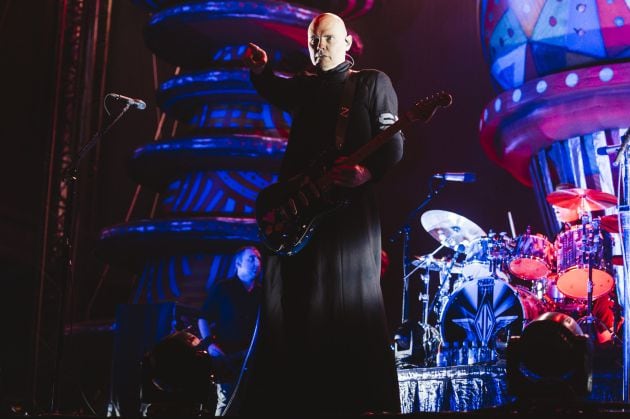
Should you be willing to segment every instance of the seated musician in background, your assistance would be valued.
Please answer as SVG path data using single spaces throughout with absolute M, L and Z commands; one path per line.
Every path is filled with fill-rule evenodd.
M 201 336 L 213 361 L 217 384 L 217 403 L 215 415 L 221 416 L 233 392 L 255 328 L 261 293 L 261 255 L 258 249 L 252 246 L 247 246 L 239 249 L 235 254 L 232 268 L 234 273 L 225 279 L 217 280 L 210 289 L 202 308 L 203 318 L 198 319 L 198 325 Z

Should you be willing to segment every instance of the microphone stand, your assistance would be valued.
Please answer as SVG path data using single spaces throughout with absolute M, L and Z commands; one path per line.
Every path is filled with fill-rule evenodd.
M 614 163 L 621 162 L 621 168 L 620 175 L 622 179 L 621 185 L 622 189 L 619 194 L 619 207 L 618 209 L 623 251 L 623 294 L 622 298 L 623 304 L 623 315 L 624 319 L 623 328 L 623 380 L 622 401 L 629 402 L 630 380 L 630 295 L 628 288 L 628 280 L 630 272 L 630 204 L 629 200 L 630 180 L 628 173 L 629 152 L 628 145 L 628 139 L 630 131 L 629 129 L 622 138 L 625 137 L 618 154 Z
M 56 347 L 54 371 L 52 379 L 52 397 L 50 403 L 51 412 L 56 412 L 59 395 L 59 383 L 64 341 L 64 318 L 67 300 L 67 287 L 74 285 L 74 264 L 72 258 L 72 227 L 74 219 L 74 205 L 76 197 L 76 185 L 78 178 L 78 170 L 79 164 L 85 156 L 118 121 L 129 109 L 131 104 L 127 102 L 125 106 L 115 118 L 101 131 L 97 131 L 90 140 L 78 152 L 62 175 L 63 179 L 67 186 L 66 209 L 62 234 L 60 238 L 61 244 L 61 257 L 64 262 L 62 269 L 62 276 L 65 280 L 61 287 L 57 345 Z
M 403 225 L 388 239 L 393 243 L 399 237 L 403 237 L 402 256 L 403 282 L 401 317 L 401 327 L 404 331 L 408 327 L 410 333 L 409 340 L 410 344 L 407 351 L 408 355 L 412 355 L 413 350 L 414 334 L 415 327 L 409 325 L 409 278 L 411 274 L 408 270 L 410 264 L 409 251 L 409 242 L 411 227 L 411 222 L 414 216 L 423 208 L 446 186 L 447 179 L 440 179 L 439 182 L 435 182 L 433 176 L 429 184 L 429 192 L 421 204 L 408 214 Z M 427 296 L 429 291 L 428 282 L 426 288 Z M 397 353 L 397 343 L 395 341 Z M 412 272 L 418 269 L 416 267 Z

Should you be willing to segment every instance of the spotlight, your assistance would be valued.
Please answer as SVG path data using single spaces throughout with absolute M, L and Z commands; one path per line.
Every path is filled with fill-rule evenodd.
M 153 349 L 145 354 L 142 363 L 142 402 L 149 405 L 147 411 L 147 416 L 166 416 L 188 414 L 198 414 L 200 405 L 209 405 L 213 413 L 216 405 L 216 393 L 213 380 L 213 368 L 209 354 L 198 348 L 199 340 L 196 336 L 184 331 L 179 331 L 167 336 L 155 345 Z
M 519 399 L 556 400 L 575 401 L 589 393 L 592 388 L 592 345 L 587 335 L 583 333 L 577 322 L 569 316 L 559 312 L 547 312 L 531 321 L 524 329 L 521 336 L 514 336 L 509 339 L 506 355 L 506 367 L 508 392 Z

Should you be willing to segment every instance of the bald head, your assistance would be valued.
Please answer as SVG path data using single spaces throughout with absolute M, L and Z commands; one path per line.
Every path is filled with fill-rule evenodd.
M 348 35 L 344 21 L 337 15 L 330 13 L 324 13 L 314 18 L 310 24 L 308 30 L 308 41 L 310 57 L 313 64 L 322 70 L 326 71 L 335 67 L 345 61 L 345 55 L 352 44 L 352 37 Z

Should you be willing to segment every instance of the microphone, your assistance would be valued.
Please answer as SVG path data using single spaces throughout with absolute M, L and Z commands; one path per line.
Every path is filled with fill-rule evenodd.
M 115 99 L 126 101 L 129 105 L 134 107 L 140 110 L 142 110 L 146 108 L 146 103 L 140 99 L 136 99 L 121 95 L 119 94 L 112 93 L 108 94 Z
M 604 155 L 611 154 L 617 151 L 620 147 L 619 143 L 618 145 L 612 145 L 604 146 L 597 148 L 597 154 L 602 156 Z
M 440 179 L 445 181 L 456 182 L 471 183 L 476 181 L 476 177 L 475 173 L 469 172 L 447 172 L 443 173 L 433 174 L 433 179 Z

